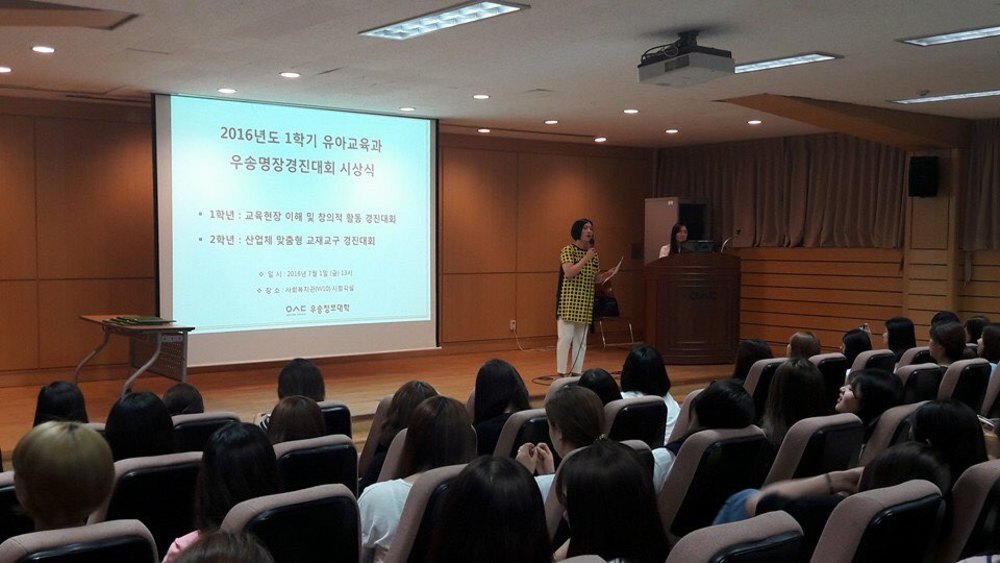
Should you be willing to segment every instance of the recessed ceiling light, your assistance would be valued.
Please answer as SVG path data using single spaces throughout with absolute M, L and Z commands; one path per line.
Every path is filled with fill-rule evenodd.
M 402 21 L 359 32 L 359 34 L 390 39 L 403 40 L 451 27 L 494 17 L 529 8 L 528 5 L 500 0 L 492 1 L 468 1 L 440 10 L 424 14 Z
M 490 98 L 490 96 L 486 94 L 477 94 L 473 95 L 473 98 L 477 100 L 485 100 Z
M 607 138 L 605 137 L 596 137 L 594 140 L 594 142 L 599 143 L 603 143 L 607 141 Z
M 623 112 L 623 113 L 628 114 L 638 114 L 640 110 L 636 109 L 625 109 Z
M 735 66 L 735 73 L 744 73 L 798 65 L 828 61 L 843 58 L 841 55 L 830 54 L 826 53 L 814 52 L 788 57 L 765 60 Z
M 415 108 L 410 106 L 404 106 L 399 108 L 400 111 L 407 112 L 411 112 L 415 111 Z
M 488 128 L 479 128 L 478 131 L 479 133 L 486 134 L 491 132 L 492 131 Z
M 50 54 L 55 52 L 55 48 L 48 46 L 38 45 L 32 47 L 32 51 L 43 54 Z
M 751 125 L 753 126 L 762 124 L 762 121 L 760 120 L 750 120 L 746 122 L 748 123 L 746 124 Z
M 237 92 L 238 91 L 232 88 L 220 88 L 217 90 L 219 93 L 226 94 L 233 94 Z
M 547 125 L 555 125 L 559 123 L 559 121 L 557 120 L 546 120 L 544 123 Z
M 0 66 L 0 73 L 10 73 L 12 72 L 12 68 L 4 66 Z
M 664 131 L 666 132 L 665 133 L 673 135 L 679 133 L 679 130 L 677 129 L 668 129 Z
M 1000 36 L 1000 26 L 993 26 L 991 27 L 959 31 L 935 35 L 902 39 L 898 39 L 897 41 L 909 44 L 924 47 L 973 40 L 986 38 Z
M 283 72 L 278 75 L 284 78 L 292 79 L 301 77 L 301 74 L 296 72 Z
M 915 98 L 896 100 L 891 100 L 892 103 L 906 104 L 911 104 L 935 102 L 987 97 L 1000 96 L 1000 90 L 964 93 L 935 96 L 927 96 Z

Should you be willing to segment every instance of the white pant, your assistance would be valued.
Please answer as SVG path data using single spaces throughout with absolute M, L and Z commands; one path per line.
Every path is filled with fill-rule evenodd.
M 572 374 L 582 374 L 584 358 L 587 344 L 587 334 L 588 324 L 569 322 L 557 318 L 557 331 L 558 335 L 557 346 L 557 373 L 564 376 L 569 373 L 567 369 L 570 353 L 572 353 Z

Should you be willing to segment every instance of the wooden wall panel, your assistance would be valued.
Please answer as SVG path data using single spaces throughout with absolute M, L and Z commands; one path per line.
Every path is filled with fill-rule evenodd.
M 508 320 L 515 318 L 515 274 L 450 274 L 441 276 L 441 342 L 462 342 L 503 339 L 510 337 Z
M 34 126 L 31 118 L 12 116 L 0 116 L 0 238 L 3 242 L 3 252 L 0 261 L 0 279 L 34 279 L 37 275 L 35 216 L 34 142 Z
M 551 337 L 554 345 L 557 332 L 556 325 L 556 294 L 558 282 L 558 273 L 521 273 L 517 275 L 517 290 L 516 319 L 518 323 L 518 336 L 522 338 L 533 337 Z
M 959 311 L 960 317 L 964 319 L 974 315 L 984 315 L 988 317 L 994 322 L 1000 322 L 1000 250 L 992 251 L 978 251 L 971 253 L 972 268 L 970 282 L 961 286 L 961 291 Z
M 442 184 L 448 187 L 442 193 L 442 212 L 445 219 L 441 224 L 442 272 L 447 274 L 462 273 L 512 272 L 516 270 L 515 254 L 517 250 L 517 154 L 509 152 L 444 148 L 442 152 Z
M 37 315 L 38 305 L 38 297 L 37 282 L 32 281 L 0 281 L 0 319 L 5 319 L 0 325 L 0 370 L 34 369 L 39 367 L 39 356 L 38 333 L 39 320 Z
M 78 316 L 88 314 L 140 314 L 149 315 L 155 313 L 155 288 L 153 279 L 103 279 L 99 280 L 63 280 L 41 281 L 38 288 L 39 298 L 38 319 L 41 331 L 40 336 L 41 368 L 74 366 L 101 341 L 102 332 L 99 326 L 80 320 Z M 112 342 L 93 361 L 94 365 L 127 362 L 127 350 L 126 339 L 112 336 Z
M 54 119 L 38 119 L 36 126 L 39 276 L 47 279 L 149 277 L 154 275 L 153 250 L 152 155 L 150 126 L 146 124 Z

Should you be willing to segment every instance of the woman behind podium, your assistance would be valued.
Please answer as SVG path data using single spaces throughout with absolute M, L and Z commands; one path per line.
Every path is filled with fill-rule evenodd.
M 681 245 L 688 240 L 688 228 L 683 223 L 676 223 L 672 228 L 670 238 L 670 243 L 661 247 L 659 254 L 660 258 L 673 254 L 677 254 L 681 252 Z

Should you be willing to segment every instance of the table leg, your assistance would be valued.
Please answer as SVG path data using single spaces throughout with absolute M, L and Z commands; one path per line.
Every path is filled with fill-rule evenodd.
M 156 348 L 150 359 L 128 378 L 124 385 L 121 396 L 124 397 L 130 390 L 133 383 L 149 368 L 157 361 L 162 348 L 163 338 L 163 334 L 156 334 Z
M 74 383 L 79 383 L 79 375 L 83 367 L 99 353 L 102 351 L 109 341 L 110 333 L 106 331 L 104 331 L 103 341 L 88 355 L 79 363 L 74 372 Z

